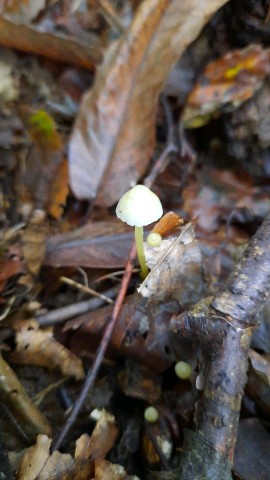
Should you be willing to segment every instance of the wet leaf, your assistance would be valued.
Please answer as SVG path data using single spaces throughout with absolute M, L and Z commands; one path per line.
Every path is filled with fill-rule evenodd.
M 51 331 L 38 330 L 32 322 L 28 329 L 26 324 L 24 328 L 20 329 L 16 334 L 16 350 L 10 354 L 12 361 L 22 364 L 28 364 L 42 366 L 50 369 L 59 368 L 64 376 L 72 376 L 77 380 L 82 380 L 84 377 L 84 372 L 81 360 L 69 350 L 55 340 Z
M 269 51 L 257 45 L 251 45 L 244 49 L 232 51 L 226 54 L 222 57 L 210 63 L 205 69 L 198 82 L 192 90 L 187 99 L 186 104 L 182 117 L 182 121 L 186 128 L 197 128 L 202 126 L 206 123 L 225 106 L 234 109 L 238 107 L 244 102 L 251 98 L 262 85 L 263 79 L 268 75 L 270 70 L 269 59 Z
M 146 170 L 153 150 L 155 139 L 155 121 L 158 98 L 170 70 L 187 46 L 196 38 L 211 15 L 226 2 L 226 0 L 204 1 L 152 0 L 145 0 L 138 8 L 132 23 L 125 35 L 111 46 L 97 75 L 94 88 L 85 95 L 72 137 L 69 152 L 71 188 L 78 198 L 95 198 L 98 205 L 108 206 L 116 202 L 123 193 L 131 187 Z

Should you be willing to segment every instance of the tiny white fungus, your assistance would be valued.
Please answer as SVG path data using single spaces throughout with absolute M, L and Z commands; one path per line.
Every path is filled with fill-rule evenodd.
M 149 189 L 143 185 L 136 185 L 122 196 L 119 201 L 116 208 L 116 213 L 117 217 L 131 226 L 135 226 L 135 239 L 138 259 L 141 267 L 141 274 L 142 278 L 146 277 L 148 273 L 148 268 L 145 259 L 143 240 L 143 227 L 152 223 L 159 219 L 163 213 L 163 209 L 158 196 Z
M 160 201 L 157 195 L 149 189 L 143 185 L 137 185 L 125 193 L 119 200 L 116 210 L 117 217 L 131 226 L 135 226 L 140 227 L 148 225 L 158 220 L 163 215 L 163 209 Z

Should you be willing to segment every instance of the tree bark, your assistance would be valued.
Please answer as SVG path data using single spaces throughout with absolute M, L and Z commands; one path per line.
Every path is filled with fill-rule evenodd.
M 197 340 L 202 344 L 204 361 L 201 367 L 200 376 L 205 379 L 201 398 L 197 403 L 195 416 L 196 434 L 189 432 L 185 439 L 179 479 L 183 480 L 210 479 L 218 478 L 222 480 L 231 478 L 229 470 L 232 465 L 240 410 L 243 391 L 246 381 L 246 375 L 249 347 L 251 338 L 252 328 L 258 325 L 258 318 L 257 314 L 269 296 L 270 264 L 270 214 L 252 238 L 248 246 L 225 285 L 214 298 L 203 299 L 191 311 L 183 313 L 171 320 L 171 329 L 179 335 Z M 204 453 L 207 445 L 209 454 Z M 222 464 L 222 475 L 219 471 Z

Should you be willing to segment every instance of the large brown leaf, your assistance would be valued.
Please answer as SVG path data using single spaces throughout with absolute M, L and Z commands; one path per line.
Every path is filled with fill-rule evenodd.
M 198 35 L 212 14 L 228 0 L 214 0 L 210 2 L 206 0 L 144 0 L 139 7 L 131 25 L 125 35 L 111 46 L 97 74 L 95 85 L 84 97 L 71 140 L 69 152 L 71 187 L 78 198 L 96 198 L 96 204 L 104 206 L 112 205 L 146 170 L 154 145 L 155 115 L 158 98 L 170 70 L 186 48 Z
M 92 222 L 82 227 L 65 234 L 52 236 L 48 239 L 46 258 L 44 263 L 48 266 L 74 267 L 81 266 L 84 268 L 109 268 L 118 269 L 124 266 L 133 241 L 134 235 L 132 229 L 122 222 L 112 221 L 105 221 L 101 222 Z

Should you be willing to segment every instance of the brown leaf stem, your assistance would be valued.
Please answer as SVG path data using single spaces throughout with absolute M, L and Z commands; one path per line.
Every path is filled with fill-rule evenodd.
M 32 26 L 16 23 L 1 17 L 0 20 L 0 31 L 1 29 L 0 45 L 39 55 L 58 61 L 77 65 L 91 70 L 95 69 L 95 65 L 101 61 L 102 57 L 101 47 L 84 45 L 72 38 L 64 35 L 43 32 Z

